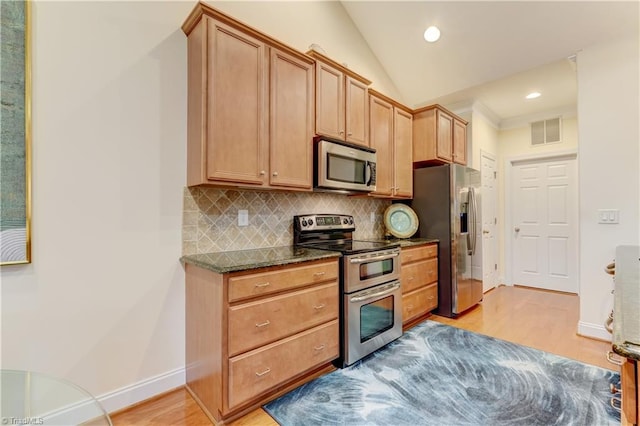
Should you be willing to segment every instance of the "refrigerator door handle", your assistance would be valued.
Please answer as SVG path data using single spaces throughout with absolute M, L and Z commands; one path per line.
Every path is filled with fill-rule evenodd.
M 469 207 L 470 213 L 469 222 L 469 232 L 467 236 L 468 246 L 468 255 L 474 255 L 476 250 L 477 236 L 477 228 L 477 207 L 475 191 L 473 187 L 469 187 L 468 195 L 469 197 Z

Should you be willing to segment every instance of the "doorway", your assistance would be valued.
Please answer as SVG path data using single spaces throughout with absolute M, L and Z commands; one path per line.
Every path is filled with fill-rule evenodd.
M 507 170 L 506 183 L 509 185 L 505 194 L 505 211 L 508 216 L 505 231 L 505 254 L 511 254 L 510 265 L 512 284 L 570 293 L 578 293 L 577 267 L 578 259 L 577 233 L 578 223 L 577 178 L 577 153 L 566 154 L 507 161 Z
M 497 210 L 496 159 L 494 155 L 481 150 L 481 183 L 482 187 L 480 196 L 481 202 L 481 209 L 482 223 L 480 224 L 482 243 L 482 270 L 483 292 L 485 293 L 498 285 L 498 272 L 497 257 L 498 253 L 497 242 Z

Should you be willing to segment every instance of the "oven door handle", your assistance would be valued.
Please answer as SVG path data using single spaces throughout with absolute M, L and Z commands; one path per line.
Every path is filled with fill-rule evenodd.
M 400 254 L 396 252 L 394 253 L 376 256 L 360 258 L 353 258 L 348 261 L 353 264 L 358 264 L 375 261 L 380 261 L 390 259 L 398 256 Z
M 400 282 L 396 282 L 392 287 L 388 288 L 376 293 L 372 294 L 368 294 L 361 296 L 353 296 L 348 300 L 353 303 L 360 302 L 381 297 L 392 293 L 400 288 Z

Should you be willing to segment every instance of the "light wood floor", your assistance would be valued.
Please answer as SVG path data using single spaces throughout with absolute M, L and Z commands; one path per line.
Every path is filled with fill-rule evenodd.
M 611 343 L 586 338 L 576 335 L 576 329 L 579 318 L 579 301 L 578 296 L 519 287 L 507 287 L 503 286 L 486 293 L 482 303 L 455 320 L 433 315 L 429 319 L 454 326 L 549 352 L 608 369 L 618 369 L 604 358 L 607 351 L 611 349 Z M 136 425 L 210 425 L 211 423 L 185 389 L 181 388 L 112 415 L 113 426 Z M 233 423 L 234 426 L 258 425 L 278 425 L 269 415 L 260 408 Z

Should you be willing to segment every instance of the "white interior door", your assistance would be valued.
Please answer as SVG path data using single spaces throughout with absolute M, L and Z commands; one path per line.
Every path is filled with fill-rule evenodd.
M 514 164 L 512 171 L 513 178 L 511 199 L 513 224 L 511 233 L 513 252 L 513 280 L 514 284 L 573 293 L 578 293 L 577 274 L 577 185 L 576 159 L 534 160 Z
M 497 257 L 498 253 L 497 240 L 497 195 L 496 172 L 496 160 L 494 156 L 485 152 L 481 152 L 481 165 L 482 201 L 481 205 L 482 211 L 482 222 L 479 227 L 481 235 L 483 258 L 483 292 L 486 292 L 498 285 Z

